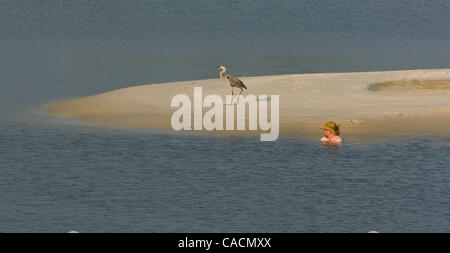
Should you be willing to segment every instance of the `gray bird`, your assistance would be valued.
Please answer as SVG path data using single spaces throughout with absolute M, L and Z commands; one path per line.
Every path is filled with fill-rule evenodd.
M 243 89 L 247 89 L 246 85 L 239 79 L 232 75 L 224 75 L 226 71 L 226 67 L 223 65 L 217 66 L 218 67 L 216 68 L 221 70 L 220 74 L 220 78 L 225 82 L 231 86 L 232 90 L 232 98 L 235 96 L 234 95 L 234 88 L 239 88 L 241 91 L 238 96 L 238 103 L 239 101 L 239 96 L 242 94 L 243 90 Z M 233 99 L 232 100 L 232 104 L 233 103 Z

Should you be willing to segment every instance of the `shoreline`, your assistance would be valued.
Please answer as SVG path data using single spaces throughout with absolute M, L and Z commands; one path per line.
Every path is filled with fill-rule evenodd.
M 450 135 L 450 69 L 440 69 L 424 70 L 412 70 L 365 72 L 279 75 L 248 77 L 238 77 L 249 87 L 242 95 L 255 94 L 280 95 L 280 136 L 296 136 L 315 139 L 321 137 L 322 131 L 318 128 L 327 121 L 332 120 L 341 125 L 343 139 L 350 140 L 388 138 L 405 135 L 427 135 L 431 134 Z M 170 123 L 171 116 L 178 108 L 169 107 L 172 97 L 178 94 L 185 94 L 192 99 L 194 87 L 203 87 L 203 98 L 209 94 L 217 94 L 223 98 L 230 93 L 230 87 L 218 78 L 210 79 L 153 84 L 129 87 L 91 96 L 66 100 L 49 105 L 45 112 L 60 116 L 74 118 L 86 123 L 100 125 L 138 127 L 172 130 Z M 210 131 L 202 130 L 208 134 L 219 135 L 259 135 L 261 131 Z M 369 88 L 376 85 L 377 89 Z M 209 108 L 203 108 L 204 112 Z

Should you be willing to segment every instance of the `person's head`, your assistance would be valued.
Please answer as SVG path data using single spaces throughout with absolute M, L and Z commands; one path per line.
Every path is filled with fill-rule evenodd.
M 340 134 L 339 124 L 338 126 L 334 121 L 329 121 L 319 129 L 323 129 L 326 136 L 331 136 L 335 135 L 339 136 Z

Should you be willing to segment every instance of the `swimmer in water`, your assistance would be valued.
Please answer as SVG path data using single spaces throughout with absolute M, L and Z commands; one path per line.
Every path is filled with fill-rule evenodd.
M 321 140 L 324 144 L 333 145 L 338 145 L 342 144 L 343 140 L 339 135 L 340 135 L 340 131 L 339 127 L 335 122 L 331 121 L 330 121 L 320 128 L 320 129 L 324 130 L 324 135 L 321 139 Z

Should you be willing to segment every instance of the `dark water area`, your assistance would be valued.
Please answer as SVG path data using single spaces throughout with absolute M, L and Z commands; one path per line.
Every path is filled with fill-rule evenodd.
M 450 170 L 450 138 L 440 136 L 428 136 L 376 142 L 347 142 L 339 147 L 326 147 L 312 140 L 286 138 L 270 143 L 261 143 L 258 138 L 230 138 L 176 134 L 152 130 L 92 126 L 48 115 L 44 111 L 45 106 L 55 101 L 95 94 L 129 86 L 162 82 L 218 78 L 217 65 L 226 64 L 235 75 L 245 76 L 303 73 L 374 71 L 426 68 L 448 68 L 450 64 L 450 3 L 446 1 L 192 1 L 2 1 L 0 11 L 0 203 L 0 232 L 67 232 L 73 230 L 81 232 L 366 232 L 373 230 L 384 232 L 449 232 L 450 222 Z
M 447 232 L 450 224 L 450 205 L 448 201 L 450 172 L 449 166 L 450 139 L 433 137 L 396 141 L 348 143 L 339 147 L 328 147 L 316 142 L 298 139 L 281 139 L 276 142 L 260 142 L 258 138 L 226 138 L 222 137 L 173 135 L 155 131 L 126 131 L 120 129 L 83 126 L 44 126 L 36 124 L 29 125 L 9 123 L 1 125 L 0 144 L 1 173 L 0 182 L 1 199 L 0 210 L 0 222 L 2 232 L 67 232 L 73 230 L 84 232 L 268 232 L 367 232 L 373 230 L 384 232 Z

